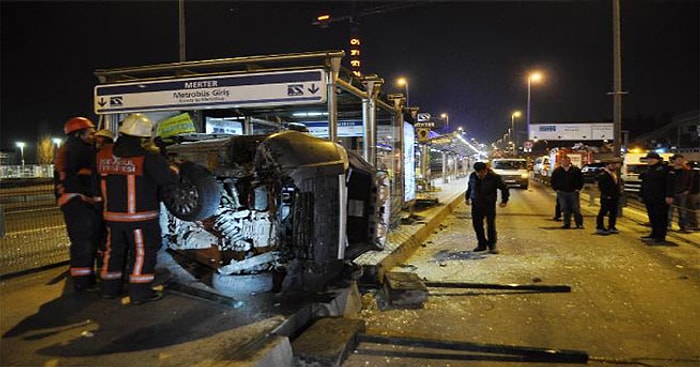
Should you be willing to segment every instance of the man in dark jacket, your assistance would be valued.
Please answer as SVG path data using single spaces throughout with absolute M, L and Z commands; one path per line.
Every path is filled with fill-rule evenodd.
M 619 201 L 623 187 L 621 180 L 618 175 L 621 162 L 620 158 L 615 158 L 606 162 L 605 168 L 597 177 L 598 186 L 600 193 L 600 208 L 596 220 L 596 234 L 602 235 L 615 234 L 619 233 L 615 226 L 618 211 Z M 605 216 L 608 216 L 608 226 L 606 230 L 604 223 Z
M 472 221 L 473 227 L 477 237 L 478 245 L 473 251 L 485 251 L 488 247 L 489 253 L 496 254 L 499 252 L 496 247 L 497 240 L 497 236 L 495 224 L 497 195 L 497 190 L 501 190 L 501 200 L 500 207 L 505 207 L 509 198 L 509 191 L 502 178 L 487 167 L 485 163 L 477 161 L 474 165 L 474 172 L 471 173 L 468 180 L 468 186 L 465 197 L 465 201 L 467 205 L 471 205 Z M 483 224 L 485 218 L 487 225 L 488 236 L 485 235 Z
M 89 119 L 82 117 L 75 117 L 68 120 L 64 126 L 64 131 L 67 136 L 66 142 L 56 153 L 54 165 L 54 183 L 57 202 L 63 214 L 69 239 L 70 239 L 70 273 L 74 289 L 78 291 L 96 291 L 95 263 L 100 236 L 101 223 L 99 203 L 100 199 L 95 170 L 95 150 L 93 146 L 95 135 L 95 126 Z
M 583 229 L 583 218 L 580 211 L 579 193 L 583 186 L 584 182 L 583 176 L 581 170 L 577 167 L 572 165 L 570 157 L 564 155 L 561 160 L 561 166 L 554 170 L 550 180 L 552 188 L 557 192 L 557 199 L 564 214 L 564 223 L 562 228 L 566 229 L 571 228 L 571 216 L 574 215 L 575 224 L 577 229 Z
M 674 201 L 669 212 L 669 223 L 672 223 L 673 213 L 674 209 L 676 209 L 678 214 L 678 224 L 681 232 L 689 232 L 688 215 L 688 200 L 693 184 L 693 172 L 687 164 L 683 155 L 679 154 L 674 154 L 670 159 L 671 164 L 673 165 L 671 170 L 668 172 L 673 176 L 674 197 Z
M 104 256 L 104 265 L 101 272 L 102 286 L 102 297 L 107 298 L 116 298 L 120 293 L 127 258 L 131 261 L 127 268 L 129 285 L 128 291 L 132 304 L 139 304 L 160 299 L 163 294 L 152 289 L 158 250 L 161 244 L 161 231 L 159 223 L 159 191 L 167 185 L 176 183 L 178 179 L 177 168 L 170 168 L 164 157 L 158 153 L 147 150 L 142 146 L 143 141 L 151 136 L 152 122 L 144 114 L 133 114 L 124 119 L 118 132 L 122 134 L 114 145 L 107 145 L 97 154 L 97 166 L 101 179 L 101 185 L 105 203 L 103 216 L 107 226 L 107 239 Z
M 648 166 L 647 171 L 640 175 L 641 181 L 640 195 L 646 207 L 648 215 L 652 228 L 652 233 L 641 238 L 646 241 L 651 241 L 652 244 L 664 244 L 667 231 L 669 206 L 673 203 L 674 195 L 673 180 L 666 167 L 662 164 L 662 160 L 659 154 L 654 152 L 649 152 L 646 157 Z

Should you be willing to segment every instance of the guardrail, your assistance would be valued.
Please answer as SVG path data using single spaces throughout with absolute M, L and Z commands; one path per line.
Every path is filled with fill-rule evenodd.
M 52 179 L 47 177 L 43 178 L 31 177 L 29 178 L 3 178 L 0 182 L 0 275 L 5 275 L 64 262 L 69 259 L 69 248 L 70 242 L 67 237 L 62 214 L 55 202 Z

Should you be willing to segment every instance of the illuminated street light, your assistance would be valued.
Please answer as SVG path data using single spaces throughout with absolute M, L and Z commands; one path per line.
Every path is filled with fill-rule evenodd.
M 24 154 L 24 148 L 26 145 L 26 143 L 19 141 L 21 142 L 16 142 L 16 148 L 17 146 L 20 150 L 21 156 L 21 162 L 22 170 L 24 170 L 25 163 Z
M 62 140 L 63 139 L 54 137 L 54 138 L 51 139 L 55 147 L 53 152 L 54 158 L 55 158 L 58 152 L 59 147 L 62 142 Z
M 439 116 L 442 118 L 446 120 L 446 126 L 445 133 L 449 133 L 449 114 L 447 113 L 443 113 Z
M 517 135 L 515 132 L 515 118 L 517 117 L 521 117 L 521 111 L 514 111 L 511 115 L 511 127 L 509 130 L 510 136 L 510 140 L 515 142 L 515 145 L 517 145 Z
M 406 97 L 406 106 L 410 106 L 409 101 L 409 84 L 407 79 L 403 77 L 400 77 L 397 81 L 397 85 L 400 86 L 405 87 Z
M 536 83 L 542 80 L 543 76 L 541 72 L 533 72 L 529 74 L 528 78 L 527 101 L 527 139 L 529 139 L 530 131 L 530 127 L 531 105 L 531 86 L 532 82 Z

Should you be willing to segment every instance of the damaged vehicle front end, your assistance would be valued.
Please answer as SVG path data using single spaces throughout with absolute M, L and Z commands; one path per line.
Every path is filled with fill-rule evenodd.
M 340 276 L 356 257 L 365 252 L 383 249 L 388 229 L 384 214 L 388 209 L 388 183 L 378 180 L 375 169 L 361 157 L 338 144 L 296 131 L 285 131 L 272 134 L 236 136 L 193 136 L 167 148 L 168 158 L 180 162 L 181 182 L 162 194 L 167 211 L 160 217 L 165 244 L 171 250 L 212 270 L 212 286 L 223 293 L 246 293 L 271 291 L 317 291 Z

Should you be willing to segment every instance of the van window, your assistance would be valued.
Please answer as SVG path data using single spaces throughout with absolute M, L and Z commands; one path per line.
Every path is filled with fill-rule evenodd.
M 505 160 L 501 161 L 494 161 L 493 164 L 493 168 L 495 169 L 512 170 L 522 169 L 526 169 L 526 161 L 514 160 Z

